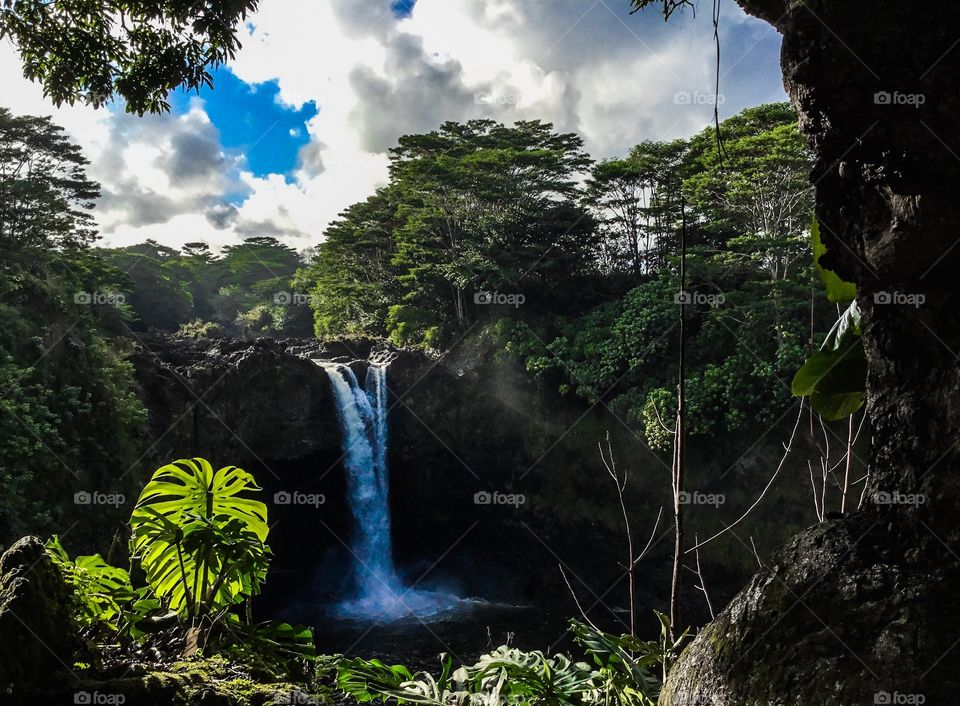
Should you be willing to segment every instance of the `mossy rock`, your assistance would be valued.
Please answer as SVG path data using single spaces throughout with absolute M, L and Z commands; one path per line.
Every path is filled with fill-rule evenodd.
M 69 699 L 83 692 L 90 695 L 99 694 L 101 699 L 122 696 L 124 706 L 150 706 L 163 703 L 172 706 L 266 706 L 276 704 L 335 704 L 331 693 L 324 689 L 312 690 L 305 685 L 281 681 L 265 683 L 254 680 L 243 667 L 223 657 L 215 656 L 181 661 L 166 666 L 152 666 L 137 664 L 115 670 L 118 674 L 105 677 L 80 679 Z
M 715 620 L 698 633 L 671 670 L 659 701 L 660 706 L 810 706 L 814 704 L 955 703 L 956 674 L 960 669 L 960 650 L 953 649 L 960 631 L 960 602 L 955 591 L 960 566 L 923 527 L 892 514 L 864 512 L 844 520 L 827 522 L 803 532 L 780 551 L 777 562 L 758 573 Z
M 46 687 L 69 679 L 74 656 L 81 644 L 71 612 L 72 591 L 58 567 L 51 561 L 41 540 L 29 535 L 15 543 L 0 557 L 0 693 L 11 697 L 33 693 L 40 686 Z

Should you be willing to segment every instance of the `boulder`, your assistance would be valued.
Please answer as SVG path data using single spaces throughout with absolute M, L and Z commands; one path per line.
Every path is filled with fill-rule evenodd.
M 812 704 L 956 703 L 957 674 L 959 670 L 960 607 L 956 594 L 957 560 L 922 527 L 914 527 L 890 514 L 864 511 L 850 518 L 820 524 L 798 535 L 782 549 L 773 565 L 760 571 L 715 620 L 700 631 L 670 672 L 659 702 L 660 706 L 688 706 L 696 704 L 719 706 L 808 706 Z
M 71 613 L 72 591 L 59 569 L 50 559 L 41 540 L 29 535 L 14 543 L 0 558 L 0 693 L 7 695 L 34 693 L 39 685 L 46 687 L 70 676 L 73 656 L 80 643 Z

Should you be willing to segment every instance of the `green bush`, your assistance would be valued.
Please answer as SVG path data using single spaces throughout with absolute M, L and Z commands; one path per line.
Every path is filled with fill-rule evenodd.
M 436 677 L 427 672 L 412 672 L 403 665 L 385 665 L 380 660 L 346 659 L 341 661 L 338 670 L 338 686 L 361 703 L 394 701 L 399 704 L 411 703 L 438 706 L 481 704 L 522 704 L 526 706 L 654 706 L 665 671 L 675 658 L 686 632 L 675 643 L 669 640 L 669 624 L 665 615 L 658 614 L 661 626 L 661 641 L 642 641 L 630 635 L 613 635 L 575 620 L 570 621 L 570 630 L 575 642 L 582 647 L 587 661 L 575 662 L 565 655 L 546 656 L 540 651 L 525 652 L 505 645 L 480 657 L 475 664 L 454 669 L 450 654 L 440 655 L 441 669 Z M 652 670 L 661 667 L 659 678 Z
M 200 339 L 213 339 L 225 337 L 226 333 L 225 329 L 218 323 L 197 319 L 180 325 L 178 334 L 189 338 Z

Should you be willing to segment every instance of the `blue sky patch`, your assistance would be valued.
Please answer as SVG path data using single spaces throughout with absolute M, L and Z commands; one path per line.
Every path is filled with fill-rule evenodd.
M 408 17 L 412 12 L 412 10 L 417 0 L 392 0 L 391 5 L 391 9 L 396 17 Z
M 276 81 L 252 85 L 239 80 L 229 69 L 221 67 L 213 73 L 214 89 L 204 88 L 198 94 L 205 102 L 205 109 L 210 119 L 219 131 L 223 147 L 228 150 L 245 154 L 249 170 L 258 176 L 276 173 L 287 175 L 297 166 L 297 152 L 309 139 L 305 123 L 318 113 L 314 102 L 306 103 L 299 111 L 278 103 L 279 88 Z M 169 96 L 173 114 L 188 112 L 190 99 L 197 94 L 178 90 Z

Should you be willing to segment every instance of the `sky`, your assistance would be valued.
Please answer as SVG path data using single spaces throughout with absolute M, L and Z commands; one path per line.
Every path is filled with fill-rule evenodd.
M 325 227 L 346 207 L 365 198 L 386 181 L 388 151 L 401 135 L 432 130 L 445 121 L 485 117 L 508 123 L 526 118 L 551 121 L 559 131 L 578 132 L 594 159 L 622 156 L 637 142 L 689 136 L 712 121 L 716 64 L 709 6 L 694 16 L 689 10 L 666 23 L 654 9 L 630 15 L 628 0 L 299 0 L 264 0 L 240 31 L 242 47 L 234 60 L 214 73 L 214 89 L 172 94 L 169 115 L 136 117 L 115 102 L 102 111 L 81 105 L 56 108 L 43 98 L 41 89 L 23 78 L 17 54 L 7 42 L 0 43 L 0 70 L 5 79 L 2 103 L 16 113 L 52 116 L 81 145 L 90 161 L 89 175 L 101 183 L 103 194 L 95 210 L 104 246 L 123 246 L 151 238 L 175 248 L 200 239 L 216 249 L 252 236 L 271 235 L 299 250 L 321 243 Z M 785 100 L 779 68 L 780 36 L 766 24 L 746 16 L 732 1 L 722 4 L 720 35 L 722 52 L 719 103 L 721 118 L 760 103 Z

